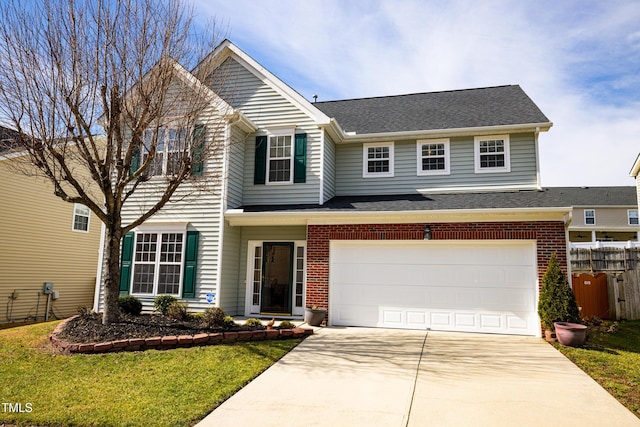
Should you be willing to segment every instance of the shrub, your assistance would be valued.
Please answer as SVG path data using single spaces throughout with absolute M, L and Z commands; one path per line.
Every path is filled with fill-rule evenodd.
M 579 311 L 575 297 L 565 275 L 561 269 L 555 251 L 549 259 L 549 264 L 542 280 L 543 285 L 540 294 L 538 309 L 538 313 L 543 324 L 547 330 L 554 330 L 554 322 L 565 322 L 578 323 L 580 320 L 579 315 Z
M 223 309 L 219 307 L 211 307 L 207 308 L 203 314 L 203 323 L 207 326 L 213 328 L 220 328 L 224 327 L 224 320 L 226 315 Z
M 128 314 L 136 316 L 140 316 L 142 309 L 142 304 L 140 300 L 136 297 L 132 295 L 125 295 L 119 297 L 118 301 L 118 305 L 120 309 L 124 314 Z
M 166 315 L 170 305 L 175 302 L 179 300 L 175 297 L 170 295 L 160 295 L 154 299 L 154 309 L 164 315 Z
M 232 316 L 225 316 L 224 319 L 223 324 L 223 328 L 226 329 L 231 329 L 237 326 Z
M 296 327 L 295 324 L 289 321 L 285 320 L 286 321 L 283 321 L 279 324 L 278 329 L 292 329 Z
M 262 326 L 262 322 L 258 319 L 254 318 L 250 318 L 245 321 L 245 326 L 252 327 L 260 327 Z
M 190 320 L 190 315 L 188 312 L 188 303 L 179 301 L 175 301 L 168 306 L 166 315 L 170 318 L 181 321 L 185 321 Z

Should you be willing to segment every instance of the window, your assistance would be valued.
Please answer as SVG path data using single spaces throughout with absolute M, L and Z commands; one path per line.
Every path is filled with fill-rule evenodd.
M 633 210 L 628 210 L 628 224 L 631 225 L 639 225 L 639 221 L 638 210 L 636 209 L 631 209 Z
M 446 175 L 450 173 L 449 156 L 449 139 L 438 139 L 436 140 L 420 140 L 417 144 L 417 160 L 418 158 L 417 171 L 417 175 Z
M 288 134 L 281 134 L 271 135 L 268 137 L 267 158 L 267 171 L 268 183 L 293 183 L 293 176 L 292 172 L 293 168 L 293 131 L 282 131 Z
M 475 157 L 475 173 L 505 172 L 510 172 L 510 144 L 508 135 L 495 135 L 489 136 L 475 137 L 474 141 Z
M 363 177 L 394 177 L 394 143 L 367 143 L 363 145 Z
M 596 219 L 595 210 L 591 209 L 587 209 L 585 210 L 584 211 L 584 221 L 586 225 L 595 225 L 596 223 Z
M 132 289 L 132 294 L 162 295 L 160 294 L 179 295 L 182 275 L 183 247 L 184 233 L 169 232 L 165 233 L 136 233 Z
M 160 129 L 154 134 L 157 138 L 156 145 L 156 153 L 153 162 L 149 167 L 148 171 L 148 175 L 154 176 L 163 175 L 173 175 L 180 169 L 182 156 L 184 152 L 184 148 L 187 141 L 187 137 L 185 131 L 180 129 L 165 128 L 167 129 Z M 142 163 L 144 163 L 149 153 L 149 150 L 153 143 L 154 131 L 146 130 L 143 137 Z
M 81 204 L 74 204 L 73 228 L 72 226 L 73 231 L 78 231 L 89 232 L 89 222 L 90 212 L 89 208 Z

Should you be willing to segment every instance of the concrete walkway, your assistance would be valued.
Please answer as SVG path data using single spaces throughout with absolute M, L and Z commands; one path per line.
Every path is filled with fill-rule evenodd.
M 205 418 L 198 427 L 239 426 L 426 426 L 640 426 L 640 421 L 596 383 L 551 346 L 537 338 L 454 333 L 357 328 L 327 328 L 318 331 Z

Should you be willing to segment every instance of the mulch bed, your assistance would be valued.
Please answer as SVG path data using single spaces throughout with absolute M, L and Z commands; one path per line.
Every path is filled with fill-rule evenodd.
M 102 325 L 101 320 L 101 315 L 94 314 L 78 316 L 69 320 L 58 335 L 59 338 L 71 343 L 87 343 L 106 342 L 137 338 L 146 338 L 162 336 L 170 336 L 193 335 L 208 333 L 223 332 L 221 328 L 209 328 L 199 322 L 180 321 L 158 314 L 141 314 L 140 316 L 122 315 L 120 321 L 109 325 Z M 266 327 L 248 327 L 239 325 L 234 328 L 225 331 L 260 330 Z

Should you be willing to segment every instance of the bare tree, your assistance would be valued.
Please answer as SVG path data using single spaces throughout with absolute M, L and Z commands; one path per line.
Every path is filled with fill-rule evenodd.
M 26 173 L 36 170 L 51 181 L 55 195 L 68 202 L 85 204 L 106 225 L 103 324 L 116 321 L 120 276 L 119 262 L 121 239 L 125 234 L 148 219 L 176 197 L 187 181 L 190 189 L 217 176 L 215 171 L 202 171 L 207 156 L 216 156 L 223 148 L 220 139 L 211 135 L 219 126 L 221 102 L 203 82 L 212 70 L 201 64 L 192 74 L 183 67 L 193 68 L 215 47 L 217 35 L 213 22 L 204 27 L 196 25 L 193 11 L 178 0 L 3 0 L 0 10 L 0 113 L 20 134 L 16 142 L 27 154 L 32 167 L 22 169 Z M 146 203 L 134 219 L 123 223 L 123 205 L 142 189 Z M 207 139 L 203 136 L 207 118 L 213 116 L 207 129 Z

